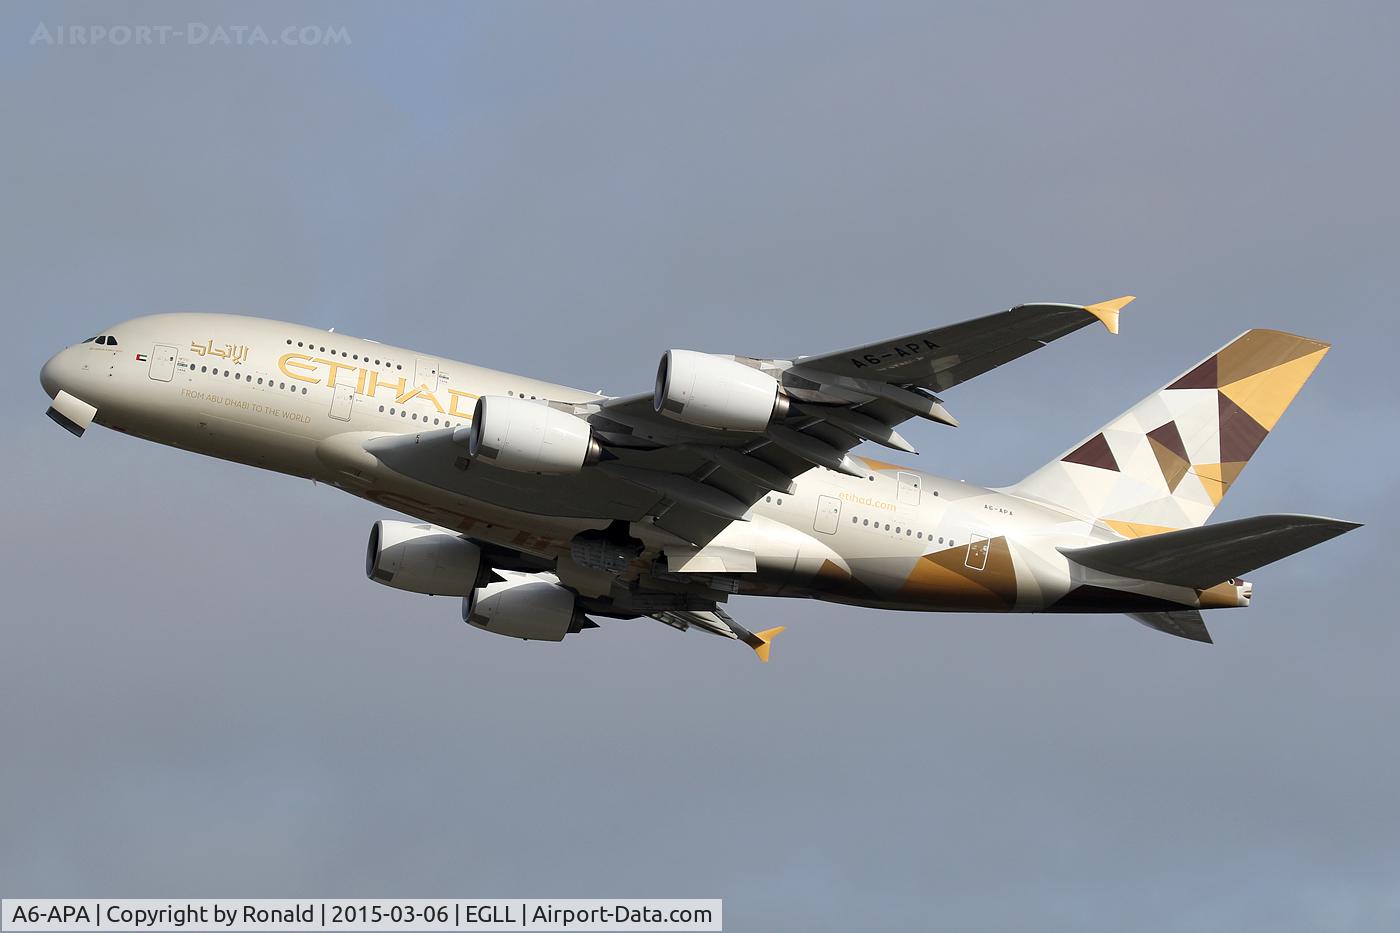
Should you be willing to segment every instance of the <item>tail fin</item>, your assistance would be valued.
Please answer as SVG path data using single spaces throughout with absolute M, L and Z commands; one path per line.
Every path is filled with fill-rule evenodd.
M 1046 502 L 1098 521 L 1128 538 L 1203 525 L 1328 350 L 1331 344 L 1277 331 L 1252 329 L 1159 391 L 1145 399 L 1068 452 L 1005 491 L 1015 495 Z

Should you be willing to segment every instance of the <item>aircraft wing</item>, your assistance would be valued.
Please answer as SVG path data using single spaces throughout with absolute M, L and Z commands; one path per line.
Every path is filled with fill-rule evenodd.
M 783 416 L 751 430 L 719 430 L 680 421 L 657 409 L 652 393 L 572 403 L 546 403 L 587 421 L 605 454 L 600 461 L 567 476 L 514 472 L 465 456 L 465 428 L 369 439 L 363 447 L 391 469 L 445 490 L 528 512 L 653 523 L 683 543 L 700 549 L 731 522 L 747 520 L 750 506 L 772 492 L 791 492 L 793 479 L 817 465 L 861 477 L 870 469 L 848 453 L 865 440 L 908 453 L 915 450 L 895 429 L 911 416 L 951 425 L 957 423 L 934 392 L 954 387 L 1098 320 L 1116 334 L 1119 310 L 1133 299 L 1126 297 L 1094 305 L 1024 304 L 996 314 L 838 352 L 786 360 L 733 357 L 733 361 L 777 379 L 788 406 Z M 720 555 L 695 566 L 712 568 L 729 560 L 742 564 L 742 555 Z
M 943 391 L 1007 363 L 1098 320 L 1116 334 L 1119 310 L 1133 299 L 1125 297 L 1089 306 L 1044 303 L 1022 305 L 988 316 L 798 361 L 803 369 L 857 379 Z

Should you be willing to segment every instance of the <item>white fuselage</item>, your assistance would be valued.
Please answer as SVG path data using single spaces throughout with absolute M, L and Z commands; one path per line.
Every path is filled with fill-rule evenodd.
M 465 495 L 388 470 L 362 449 L 365 440 L 392 435 L 421 435 L 470 424 L 476 398 L 487 395 L 581 403 L 600 399 L 591 393 L 306 326 L 248 317 L 216 314 L 163 314 L 134 319 L 103 331 L 116 345 L 85 342 L 63 350 L 43 367 L 42 382 L 51 396 L 62 390 L 96 408 L 96 423 L 169 446 L 328 483 L 403 513 L 511 549 L 557 562 L 560 578 L 582 592 L 605 592 L 607 583 L 570 561 L 570 541 L 581 531 L 606 527 L 611 517 L 586 502 L 525 501 L 504 483 L 497 494 Z M 1072 565 L 1056 549 L 1114 539 L 1107 529 L 1051 506 L 874 460 L 865 460 L 871 476 L 863 479 L 816 468 L 797 478 L 794 493 L 771 494 L 755 503 L 751 522 L 734 522 L 714 543 L 738 543 L 758 555 L 758 573 L 734 575 L 732 592 L 810 597 L 888 608 L 995 611 L 1104 608 L 1060 603 L 1073 587 L 1093 582 L 1094 572 Z M 1112 578 L 1112 586 L 1180 606 L 1198 604 L 1198 594 L 1176 588 Z M 721 563 L 705 575 L 710 582 L 724 576 Z M 647 540 L 646 523 L 633 522 L 633 531 Z M 664 551 L 664 536 L 654 536 L 648 546 Z

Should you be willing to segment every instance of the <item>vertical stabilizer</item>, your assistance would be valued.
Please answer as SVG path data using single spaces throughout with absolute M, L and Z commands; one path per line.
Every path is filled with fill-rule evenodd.
M 1329 349 L 1327 343 L 1277 331 L 1257 329 L 1244 334 L 1059 457 L 1005 492 L 1043 501 L 1096 520 L 1127 538 L 1203 525 Z

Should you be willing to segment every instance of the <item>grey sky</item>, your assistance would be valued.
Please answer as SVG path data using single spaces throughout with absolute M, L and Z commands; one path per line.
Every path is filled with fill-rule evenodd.
M 0 667 L 0 893 L 9 896 L 724 896 L 729 930 L 1373 930 L 1400 926 L 1400 756 L 1391 719 L 1400 700 L 1392 593 L 1397 508 L 1394 280 L 1400 95 L 1395 4 L 784 5 L 48 6 L 20 3 L 0 8 L 0 268 L 9 350 L 0 400 L 8 437 Z M 94 431 L 78 442 L 45 420 L 37 368 L 58 347 L 148 311 L 210 309 L 301 321 L 617 394 L 647 388 L 657 355 L 670 346 L 778 356 L 831 349 L 1034 300 L 1092 301 L 1136 293 L 1118 338 L 1089 330 L 948 395 L 964 427 L 911 426 L 921 468 L 991 484 L 1015 480 L 1249 326 L 1277 326 L 1337 344 L 1217 514 L 1306 511 L 1368 522 L 1365 529 L 1255 576 L 1255 607 L 1214 616 L 1215 648 L 1169 639 L 1122 618 L 890 615 L 806 602 L 740 600 L 733 609 L 748 626 L 789 625 L 767 667 L 733 644 L 648 623 L 614 623 L 556 645 L 522 644 L 464 628 L 454 601 L 398 594 L 364 580 L 361 548 L 377 508 L 331 490 Z M 344 25 L 348 48 L 31 46 L 37 24 Z

